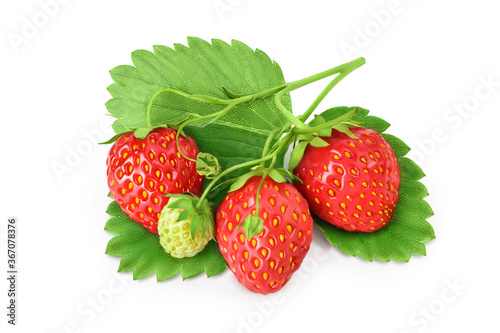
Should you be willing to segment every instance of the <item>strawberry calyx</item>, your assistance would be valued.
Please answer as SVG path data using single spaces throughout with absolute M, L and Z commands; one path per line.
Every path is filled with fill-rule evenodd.
M 295 142 L 298 142 L 293 149 L 290 156 L 289 169 L 291 171 L 295 169 L 300 162 L 308 145 L 315 147 L 325 147 L 329 145 L 322 137 L 332 137 L 333 129 L 346 134 L 352 138 L 357 138 L 350 129 L 350 127 L 358 127 L 363 125 L 350 119 L 358 113 L 358 108 L 353 108 L 343 115 L 337 118 L 327 122 L 321 115 L 315 115 L 315 118 L 313 122 L 314 126 L 306 129 L 300 128 L 293 128 L 292 131 L 296 134 L 295 138 Z
M 261 233 L 263 230 L 263 224 L 264 222 L 262 218 L 257 216 L 252 215 L 248 215 L 245 219 L 244 222 L 240 223 L 236 228 L 237 229 L 242 226 L 244 227 L 244 232 L 247 238 L 250 239 L 256 235 Z
M 206 233 L 207 227 L 211 235 L 213 238 L 214 222 L 214 215 L 212 205 L 208 200 L 204 199 L 201 202 L 199 197 L 191 193 L 186 193 L 182 194 L 168 194 L 167 197 L 175 198 L 178 199 L 168 204 L 166 208 L 175 209 L 184 209 L 179 213 L 178 220 L 180 221 L 192 218 L 190 230 L 192 239 L 200 228 L 202 228 L 202 235 Z
M 215 178 L 222 170 L 217 158 L 211 154 L 207 153 L 200 152 L 197 156 L 196 161 L 196 165 L 197 171 L 200 175 L 204 176 L 209 179 Z
M 250 179 L 254 177 L 262 177 L 258 187 L 255 200 L 256 204 L 255 213 L 248 215 L 243 222 L 242 222 L 235 228 L 238 228 L 243 226 L 246 237 L 249 239 L 263 231 L 263 226 L 264 220 L 256 214 L 259 210 L 259 203 L 260 191 L 264 181 L 268 176 L 277 183 L 284 183 L 288 182 L 285 177 L 300 181 L 301 180 L 288 170 L 283 168 L 265 167 L 267 166 L 261 164 L 254 167 L 247 173 L 237 178 L 230 188 L 228 192 L 229 193 L 236 191 L 243 187 L 247 182 Z
M 262 165 L 258 165 L 251 168 L 250 171 L 242 175 L 236 179 L 229 189 L 228 193 L 233 192 L 239 189 L 244 186 L 247 181 L 251 178 L 256 176 L 264 178 L 268 176 L 278 183 L 284 183 L 288 180 L 284 177 L 288 177 L 294 179 L 298 179 L 293 173 L 286 169 L 282 168 L 269 168 Z

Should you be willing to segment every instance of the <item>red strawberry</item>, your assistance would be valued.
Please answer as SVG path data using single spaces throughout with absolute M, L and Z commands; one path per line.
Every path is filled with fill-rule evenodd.
M 186 159 L 177 149 L 175 141 L 177 131 L 170 128 L 160 128 L 150 132 L 144 140 L 138 139 L 131 133 L 121 135 L 111 148 L 107 160 L 107 173 L 108 183 L 111 193 L 126 214 L 153 233 L 158 233 L 157 226 L 160 213 L 169 199 L 165 194 L 177 194 L 185 192 L 189 192 L 200 196 L 203 179 L 196 171 L 196 162 Z M 183 154 L 194 160 L 199 152 L 194 139 L 187 137 L 179 136 L 179 146 Z
M 372 232 L 387 224 L 392 216 L 399 197 L 400 171 L 396 156 L 387 141 L 376 131 L 369 129 L 357 127 L 349 128 L 359 139 L 352 139 L 346 134 L 334 129 L 331 137 L 321 137 L 330 145 L 325 147 L 314 147 L 308 144 L 302 159 L 293 172 L 302 180 L 304 184 L 296 183 L 297 188 L 307 199 L 313 212 L 324 220 L 340 228 L 350 231 Z
M 218 208 L 216 218 L 216 236 L 220 250 L 228 265 L 237 278 L 239 282 L 252 292 L 266 294 L 278 291 L 288 282 L 292 275 L 300 266 L 309 249 L 313 234 L 313 221 L 309 211 L 309 206 L 307 202 L 294 186 L 288 183 L 279 183 L 267 177 L 264 181 L 260 191 L 258 216 L 263 219 L 263 231 L 249 239 L 245 236 L 244 227 L 236 228 L 251 214 L 255 214 L 256 199 L 257 189 L 263 177 L 251 177 L 242 188 L 228 194 L 223 202 Z

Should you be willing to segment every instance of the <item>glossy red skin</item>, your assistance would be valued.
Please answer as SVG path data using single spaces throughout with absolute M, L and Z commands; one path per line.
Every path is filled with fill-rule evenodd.
M 392 217 L 394 210 L 399 198 L 400 174 L 400 168 L 397 162 L 397 158 L 387 141 L 376 131 L 369 129 L 354 127 L 350 129 L 359 139 L 351 139 L 347 134 L 334 130 L 332 137 L 322 137 L 331 145 L 319 148 L 308 145 L 301 161 L 294 172 L 304 183 L 296 182 L 296 186 L 308 201 L 312 212 L 324 220 L 338 227 L 348 231 L 371 232 L 375 231 L 387 224 Z
M 264 231 L 248 240 L 245 235 L 243 226 L 235 229 L 250 214 L 255 211 L 255 205 L 257 189 L 262 177 L 251 177 L 242 188 L 228 194 L 217 210 L 215 227 L 217 240 L 220 250 L 230 269 L 235 275 L 239 282 L 252 292 L 264 294 L 277 292 L 288 282 L 292 275 L 300 266 L 309 249 L 313 234 L 313 222 L 307 202 L 294 186 L 288 183 L 278 183 L 268 177 L 264 181 L 260 194 L 258 216 L 263 219 Z
M 190 192 L 200 196 L 204 176 L 200 176 L 196 170 L 196 163 L 185 158 L 178 152 L 175 142 L 176 130 L 169 128 L 160 128 L 150 132 L 146 138 L 142 140 L 138 139 L 131 133 L 120 136 L 110 149 L 107 160 L 107 177 L 108 185 L 112 195 L 121 207 L 123 211 L 135 221 L 140 223 L 151 232 L 157 234 L 158 219 L 162 209 L 169 199 L 165 194 L 175 194 Z M 181 150 L 187 157 L 195 159 L 199 151 L 193 138 L 179 136 L 179 146 Z

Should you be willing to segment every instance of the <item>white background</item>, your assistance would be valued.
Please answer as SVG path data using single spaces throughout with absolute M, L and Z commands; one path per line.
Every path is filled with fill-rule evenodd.
M 6 325 L 7 284 L 3 272 L 0 285 L 1 328 L 13 332 L 297 332 L 301 331 L 350 332 L 498 332 L 499 290 L 498 256 L 499 218 L 498 133 L 500 97 L 500 22 L 494 1 L 367 0 L 359 1 L 253 1 L 247 0 L 165 1 L 28 0 L 3 2 L 0 6 L 1 38 L 1 184 L 1 270 L 6 272 L 6 217 L 19 217 L 19 243 L 18 326 Z M 299 79 L 363 55 L 368 62 L 342 82 L 319 109 L 340 105 L 360 105 L 393 124 L 387 132 L 398 136 L 415 149 L 413 155 L 428 175 L 423 180 L 431 195 L 427 198 L 436 213 L 430 220 L 438 238 L 427 244 L 427 256 L 414 256 L 409 263 L 368 262 L 345 255 L 330 246 L 318 229 L 304 265 L 277 297 L 254 295 L 241 286 L 229 271 L 209 279 L 202 275 L 183 282 L 179 276 L 158 284 L 153 276 L 134 282 L 130 273 L 116 273 L 120 259 L 103 254 L 111 235 L 104 230 L 108 202 L 104 160 L 110 147 L 91 144 L 85 133 L 111 137 L 104 104 L 110 97 L 105 88 L 112 82 L 108 71 L 116 65 L 131 64 L 130 53 L 136 49 L 151 49 L 154 44 L 186 43 L 186 36 L 240 40 L 255 48 L 259 48 L 279 62 L 288 81 Z M 292 95 L 297 115 L 322 87 L 318 84 Z M 59 179 L 53 167 L 55 163 L 64 163 L 77 148 L 86 152 Z M 35 31 L 25 27 L 35 22 L 38 26 Z M 13 38 L 24 38 L 20 44 L 12 43 Z

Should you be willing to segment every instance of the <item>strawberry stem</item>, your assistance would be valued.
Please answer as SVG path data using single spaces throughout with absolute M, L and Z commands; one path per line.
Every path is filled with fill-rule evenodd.
M 356 69 L 360 67 L 366 63 L 364 58 L 360 57 L 349 62 L 333 68 L 329 70 L 316 74 L 305 79 L 297 81 L 292 83 L 292 85 L 300 87 L 335 74 L 339 74 L 329 83 L 308 108 L 305 113 L 298 117 L 300 120 L 305 121 L 312 113 L 321 102 L 335 86 L 349 74 Z
M 286 118 L 295 126 L 299 128 L 306 128 L 303 123 L 326 96 L 333 87 L 351 72 L 365 63 L 364 58 L 359 58 L 354 60 L 308 77 L 295 81 L 283 84 L 256 92 L 229 99 L 223 99 L 207 95 L 193 94 L 189 94 L 174 88 L 163 88 L 157 91 L 149 100 L 146 110 L 146 127 L 153 128 L 151 120 L 151 109 L 156 99 L 161 95 L 165 93 L 172 93 L 193 101 L 201 103 L 217 105 L 226 105 L 229 107 L 222 111 L 228 112 L 237 105 L 251 101 L 269 97 L 274 95 L 277 108 L 281 111 Z M 284 95 L 294 90 L 337 73 L 338 74 L 322 92 L 304 114 L 297 119 L 292 113 L 283 106 L 281 99 Z M 217 119 L 225 114 L 215 116 Z
M 261 180 L 257 189 L 256 198 L 256 203 L 255 207 L 256 211 L 256 215 L 254 216 L 258 216 L 259 208 L 259 197 L 260 191 L 264 181 L 268 175 L 270 171 L 273 167 L 276 161 L 276 157 L 277 157 L 275 154 L 271 155 L 272 157 L 272 161 L 269 167 L 270 168 L 267 168 Z
M 265 143 L 262 153 L 261 158 L 265 157 L 268 153 L 270 146 L 270 145 L 272 142 L 272 140 L 277 133 L 282 129 L 279 128 L 277 128 L 270 132 Z
M 207 124 L 221 118 L 238 105 L 247 102 L 273 96 L 277 108 L 288 121 L 283 127 L 271 131 L 264 146 L 261 158 L 236 165 L 225 170 L 215 177 L 208 185 L 200 198 L 200 203 L 204 200 L 211 189 L 222 177 L 238 169 L 261 163 L 264 167 L 267 161 L 272 160 L 271 169 L 276 160 L 277 156 L 284 148 L 289 146 L 294 140 L 296 133 L 304 134 L 317 132 L 334 125 L 352 116 L 349 111 L 345 116 L 319 125 L 312 128 L 303 123 L 332 89 L 337 84 L 351 72 L 365 63 L 364 58 L 359 58 L 333 68 L 302 79 L 259 91 L 251 94 L 239 95 L 223 90 L 232 98 L 224 99 L 206 95 L 189 94 L 173 88 L 164 88 L 157 91 L 150 99 L 147 106 L 145 124 L 147 128 L 154 128 L 151 119 L 151 111 L 156 98 L 165 93 L 172 93 L 196 102 L 217 105 L 227 105 L 223 110 L 210 114 L 183 121 L 177 132 L 176 141 L 177 150 L 188 160 L 195 161 L 184 154 L 180 149 L 178 139 L 184 127 L 196 122 L 212 118 Z M 282 97 L 294 90 L 335 74 L 339 74 L 328 84 L 302 116 L 296 117 L 282 104 Z M 280 131 L 285 132 L 292 127 L 292 130 L 279 141 L 279 145 L 268 154 L 273 137 Z M 199 203 L 195 206 L 199 208 Z
M 307 128 L 307 129 L 294 128 L 293 131 L 294 132 L 298 134 L 310 134 L 318 132 L 324 129 L 332 128 L 332 127 L 345 121 L 356 115 L 358 111 L 358 108 L 353 108 L 341 116 L 338 117 L 332 120 L 316 126 Z
M 272 159 L 276 159 L 278 154 L 285 148 L 289 146 L 292 141 L 293 135 L 287 135 L 279 141 L 280 142 L 279 146 L 271 153 L 266 156 L 259 159 L 254 160 L 238 164 L 226 169 L 217 175 L 209 184 L 205 189 L 200 198 L 200 201 L 203 201 L 214 186 L 222 177 L 236 170 L 254 165 L 261 163 L 264 163 Z M 195 208 L 199 208 L 197 204 Z
M 240 97 L 236 99 L 220 99 L 216 97 L 205 95 L 195 95 L 189 94 L 173 88 L 164 88 L 157 91 L 150 99 L 147 106 L 146 111 L 146 127 L 153 128 L 151 120 L 151 110 L 154 103 L 157 98 L 161 95 L 165 93 L 172 93 L 183 97 L 190 100 L 200 103 L 219 105 L 230 105 L 234 104 L 234 106 L 243 103 L 247 102 L 253 99 L 254 95 L 258 95 L 258 93 L 251 95 L 247 95 Z
M 284 89 L 277 93 L 274 98 L 276 106 L 278 109 L 288 121 L 296 127 L 299 128 L 306 128 L 309 127 L 296 117 L 294 116 L 292 112 L 285 108 L 281 101 L 284 94 L 288 93 L 288 89 Z
M 193 123 L 208 119 L 213 118 L 210 122 L 223 116 L 236 106 L 236 104 L 231 104 L 222 110 L 208 115 L 196 117 L 196 118 L 185 120 L 179 127 L 177 131 L 176 138 L 176 145 L 177 149 L 183 157 L 189 160 L 196 162 L 196 160 L 188 157 L 180 150 L 179 143 L 178 139 L 184 128 L 185 127 Z

